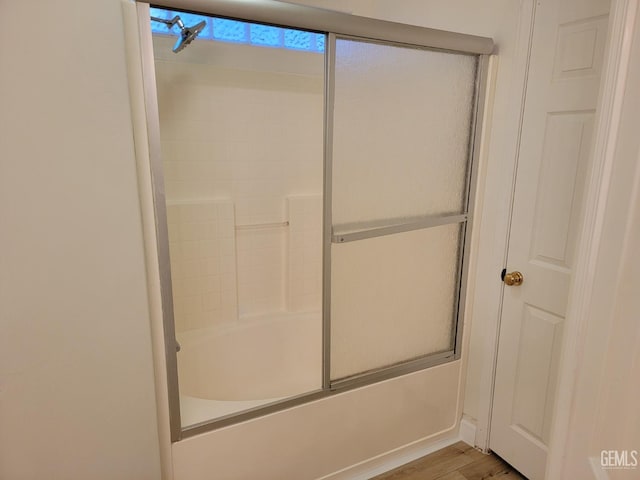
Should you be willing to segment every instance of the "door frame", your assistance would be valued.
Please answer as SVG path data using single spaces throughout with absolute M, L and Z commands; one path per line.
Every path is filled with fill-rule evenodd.
M 595 265 L 603 256 L 599 249 L 615 151 L 615 146 L 629 61 L 630 42 L 635 29 L 640 27 L 634 24 L 636 11 L 639 7 L 640 0 L 612 0 L 609 19 L 607 47 L 600 85 L 593 146 L 583 208 L 583 217 L 577 249 L 576 265 L 571 282 L 559 367 L 558 384 L 554 409 L 546 476 L 549 480 L 561 478 L 571 418 L 570 414 L 576 393 L 575 379 L 585 345 L 588 315 L 591 308 L 594 282 L 593 273 Z M 483 326 L 488 333 L 481 346 L 486 355 L 483 361 L 479 386 L 478 416 L 476 420 L 475 446 L 487 452 L 489 448 L 491 416 L 493 401 L 504 284 L 487 281 L 497 275 L 506 265 L 517 169 L 519 144 L 525 105 L 528 70 L 535 16 L 536 1 L 522 0 L 517 52 L 520 62 L 526 62 L 524 66 L 518 64 L 516 71 L 522 74 L 520 110 L 517 147 L 512 157 L 504 159 L 500 174 L 487 177 L 486 192 L 500 187 L 504 193 L 484 200 L 484 207 L 480 238 L 494 247 L 484 261 L 480 260 L 476 273 L 476 290 L 473 301 L 473 317 L 483 319 Z M 495 300 L 487 303 L 486 298 Z
M 612 0 L 609 18 L 607 48 L 600 86 L 591 164 L 588 178 L 583 209 L 584 215 L 578 245 L 575 270 L 571 285 L 559 367 L 558 386 L 553 416 L 546 475 L 547 480 L 559 480 L 563 478 L 567 448 L 571 432 L 572 412 L 579 394 L 576 380 L 584 369 L 582 360 L 587 344 L 587 332 L 596 319 L 590 314 L 596 305 L 610 299 L 608 293 L 601 293 L 595 289 L 597 277 L 594 273 L 598 265 L 604 262 L 619 260 L 619 253 L 600 250 L 605 232 L 605 222 L 610 193 L 615 187 L 612 182 L 618 136 L 627 81 L 627 74 L 632 60 L 630 53 L 632 40 L 640 26 L 636 20 L 640 0 Z M 630 209 L 626 214 L 625 220 L 630 219 L 634 212 Z
M 506 263 L 514 197 L 518 158 L 526 95 L 526 88 L 535 14 L 536 0 L 520 0 L 520 11 L 513 71 L 516 78 L 512 83 L 514 89 L 509 95 L 513 105 L 509 117 L 518 119 L 516 130 L 512 138 L 500 140 L 504 154 L 494 156 L 494 165 L 488 164 L 485 169 L 485 185 L 477 190 L 482 192 L 482 198 L 477 199 L 477 203 L 481 205 L 479 232 L 479 250 L 484 246 L 486 253 L 478 256 L 475 277 L 472 281 L 474 289 L 470 318 L 473 318 L 470 330 L 469 341 L 470 345 L 482 343 L 476 346 L 485 354 L 481 356 L 481 376 L 478 386 L 478 406 L 475 430 L 474 445 L 485 452 L 489 452 L 489 445 L 493 392 L 496 368 L 504 283 L 488 281 L 499 276 Z M 474 328 L 478 328 L 474 323 L 479 323 L 486 334 L 480 341 L 474 339 Z M 469 358 L 469 349 L 467 348 L 467 362 Z

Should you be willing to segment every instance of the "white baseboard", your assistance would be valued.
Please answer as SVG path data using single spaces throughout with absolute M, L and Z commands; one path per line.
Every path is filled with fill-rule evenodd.
M 475 447 L 476 425 L 475 420 L 465 415 L 462 419 L 460 423 L 459 431 L 459 435 L 460 439 L 469 445 Z
M 589 460 L 594 477 L 595 480 L 609 480 L 609 476 L 607 472 L 603 469 L 601 465 L 601 461 L 600 457 L 594 456 L 596 457 L 590 457 Z

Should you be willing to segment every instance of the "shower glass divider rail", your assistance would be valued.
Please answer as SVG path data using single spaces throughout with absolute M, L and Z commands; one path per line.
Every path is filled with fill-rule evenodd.
M 331 256 L 332 230 L 332 200 L 333 192 L 332 187 L 333 119 L 334 113 L 336 49 L 336 35 L 328 32 L 325 44 L 325 90 L 324 113 L 324 167 L 323 190 L 323 269 L 322 288 L 323 308 L 322 312 L 323 320 L 323 331 L 322 386 L 325 391 L 330 391 L 331 383 Z

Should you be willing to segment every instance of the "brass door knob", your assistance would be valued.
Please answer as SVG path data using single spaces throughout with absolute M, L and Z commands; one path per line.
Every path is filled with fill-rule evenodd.
M 523 275 L 522 273 L 518 271 L 513 271 L 515 272 L 506 273 L 503 278 L 504 283 L 508 286 L 518 286 L 522 284 L 524 279 Z

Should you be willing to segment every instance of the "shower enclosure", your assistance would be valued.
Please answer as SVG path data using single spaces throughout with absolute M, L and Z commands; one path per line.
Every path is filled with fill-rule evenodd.
M 143 50 L 162 290 L 172 435 L 174 440 L 459 358 L 475 171 L 487 55 L 494 46 L 490 39 L 412 27 L 275 2 L 247 6 L 240 1 L 193 1 L 185 12 L 139 4 Z M 169 28 L 176 19 L 199 30 L 174 53 Z M 153 40 L 148 26 L 155 20 Z

